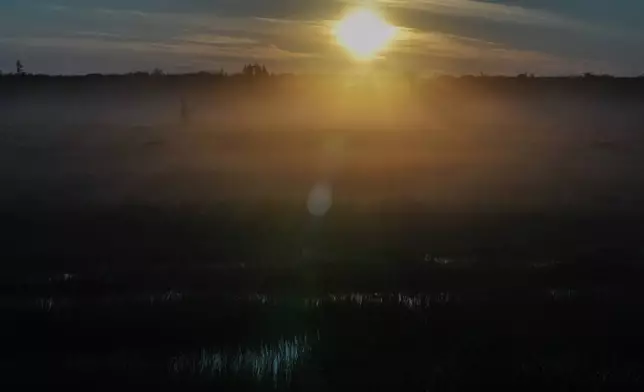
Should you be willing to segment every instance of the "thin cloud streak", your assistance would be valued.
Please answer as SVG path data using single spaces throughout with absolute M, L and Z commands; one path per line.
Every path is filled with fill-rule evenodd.
M 378 0 L 378 3 L 387 7 L 397 7 L 448 15 L 455 16 L 487 19 L 491 21 L 544 26 L 554 27 L 577 28 L 582 28 L 586 29 L 591 27 L 584 23 L 577 21 L 549 12 L 525 8 L 520 6 L 510 5 L 469 0 Z
M 523 50 L 509 47 L 496 43 L 483 40 L 436 32 L 430 32 L 411 29 L 404 29 L 400 32 L 397 44 L 391 48 L 392 57 L 403 56 L 412 56 L 419 62 L 428 66 L 440 64 L 443 68 L 451 63 L 463 64 L 476 62 L 489 64 L 497 63 L 504 69 L 520 69 L 524 71 L 552 73 L 557 70 L 564 70 L 568 72 L 575 72 L 581 69 L 579 62 L 537 51 Z
M 30 38 L 0 38 L 0 43 L 12 45 L 34 47 L 42 47 L 58 49 L 71 49 L 77 51 L 95 52 L 116 51 L 130 51 L 142 53 L 157 53 L 179 55 L 187 55 L 199 57 L 249 59 L 262 60 L 280 60 L 310 58 L 319 57 L 313 53 L 301 53 L 289 51 L 273 45 L 238 46 L 225 44 L 221 45 L 194 43 L 189 40 L 175 40 L 170 42 L 126 41 L 116 41 L 92 38 L 84 38 L 62 37 L 55 38 L 41 37 L 34 37 Z M 221 41 L 226 42 L 227 37 L 212 37 L 212 41 Z

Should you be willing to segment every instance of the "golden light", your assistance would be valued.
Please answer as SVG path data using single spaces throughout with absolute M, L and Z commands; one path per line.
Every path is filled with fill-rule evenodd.
M 347 15 L 335 25 L 334 33 L 338 43 L 350 52 L 356 58 L 362 60 L 367 60 L 373 58 L 389 44 L 395 37 L 398 29 L 388 23 L 374 11 L 365 8 L 356 10 Z

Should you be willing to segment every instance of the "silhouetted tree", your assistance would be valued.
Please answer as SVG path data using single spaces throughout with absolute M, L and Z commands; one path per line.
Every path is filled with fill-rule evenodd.
M 164 76 L 165 74 L 163 70 L 159 68 L 155 68 L 152 73 L 153 76 Z
M 24 67 L 21 61 L 19 60 L 17 60 L 16 65 L 16 72 L 19 76 L 20 75 L 24 74 Z
M 242 72 L 244 76 L 252 77 L 253 75 L 253 70 L 252 66 L 247 64 L 248 65 L 245 65 Z
M 268 71 L 264 65 L 261 65 L 257 63 L 253 64 L 248 64 L 244 66 L 242 73 L 244 76 L 251 77 L 265 77 L 270 75 Z

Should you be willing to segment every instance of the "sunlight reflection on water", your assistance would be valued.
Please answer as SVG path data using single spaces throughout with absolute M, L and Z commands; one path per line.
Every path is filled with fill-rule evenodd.
M 280 339 L 276 344 L 265 344 L 258 348 L 245 348 L 239 347 L 237 351 L 225 351 L 217 349 L 208 349 L 204 348 L 198 353 L 179 356 L 171 359 L 169 366 L 169 370 L 172 374 L 224 378 L 230 377 L 237 378 L 244 378 L 249 376 L 257 382 L 263 382 L 269 380 L 277 387 L 282 382 L 289 384 L 296 366 L 304 359 L 305 355 L 311 351 L 311 345 L 307 334 L 289 339 Z M 316 338 L 319 340 L 319 331 Z

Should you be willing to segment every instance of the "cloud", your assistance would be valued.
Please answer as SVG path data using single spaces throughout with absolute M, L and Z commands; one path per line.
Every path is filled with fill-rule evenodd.
M 519 6 L 485 2 L 470 0 L 378 0 L 379 4 L 389 7 L 394 7 L 447 15 L 472 18 L 480 18 L 492 21 L 519 24 L 525 24 L 552 27 L 575 28 L 589 28 L 584 23 L 563 17 L 555 13 L 526 8 Z
M 87 52 L 117 52 L 128 51 L 140 53 L 153 53 L 171 55 L 182 55 L 211 58 L 226 58 L 264 60 L 283 60 L 305 58 L 316 58 L 314 53 L 299 53 L 283 49 L 273 45 L 261 45 L 255 44 L 250 41 L 241 46 L 233 44 L 237 39 L 224 36 L 202 36 L 200 42 L 195 42 L 194 37 L 169 41 L 156 42 L 127 40 L 109 40 L 97 38 L 67 37 L 0 38 L 0 43 L 31 47 L 43 47 L 53 49 L 63 49 Z
M 257 40 L 246 37 L 239 37 L 219 35 L 200 34 L 196 34 L 182 37 L 181 42 L 189 44 L 223 46 L 252 46 L 258 44 Z
M 506 46 L 495 42 L 449 34 L 411 29 L 403 29 L 399 35 L 398 41 L 391 51 L 393 59 L 403 58 L 407 64 L 407 69 L 413 69 L 412 64 L 423 64 L 413 70 L 417 72 L 429 71 L 455 74 L 462 73 L 475 73 L 482 72 L 494 74 L 514 74 L 524 72 L 530 72 L 544 74 L 578 73 L 584 69 L 579 61 L 538 51 L 524 50 Z
M 495 59 L 506 61 L 516 59 L 518 54 L 527 55 L 533 59 L 553 59 L 554 57 L 540 52 L 526 51 L 509 48 L 497 43 L 478 39 L 464 37 L 436 32 L 428 32 L 410 29 L 401 31 L 399 40 L 394 50 L 397 52 L 418 53 L 424 53 L 430 56 L 435 56 L 462 60 Z
M 461 17 L 486 19 L 490 21 L 563 27 L 590 27 L 573 19 L 548 10 L 542 10 L 504 3 L 499 1 L 491 2 L 476 0 L 294 0 L 141 0 L 59 0 L 55 6 L 43 0 L 37 0 L 41 5 L 52 10 L 64 11 L 75 10 L 83 12 L 99 9 L 106 14 L 138 16 L 145 17 L 152 15 L 158 16 L 164 15 L 181 20 L 187 17 L 194 19 L 196 15 L 200 15 L 204 21 L 213 15 L 228 18 L 258 18 L 304 20 L 321 20 L 334 19 L 340 16 L 347 7 L 372 3 L 379 7 L 420 11 L 436 14 Z

